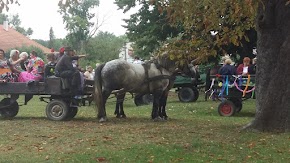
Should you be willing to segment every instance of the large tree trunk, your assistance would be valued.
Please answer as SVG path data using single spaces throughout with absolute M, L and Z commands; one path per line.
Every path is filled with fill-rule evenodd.
M 260 131 L 273 132 L 285 132 L 290 131 L 290 78 L 290 5 L 286 5 L 286 0 L 262 0 L 263 4 L 261 2 L 258 9 L 257 22 L 258 40 L 257 45 L 258 57 L 257 66 L 256 91 L 257 95 L 256 106 L 256 114 L 255 119 L 246 127 L 248 128 Z

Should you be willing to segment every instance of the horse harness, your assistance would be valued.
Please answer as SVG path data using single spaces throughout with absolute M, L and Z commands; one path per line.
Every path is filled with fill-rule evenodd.
M 174 78 L 174 76 L 172 75 L 163 75 L 162 73 L 162 69 L 163 67 L 155 61 L 151 61 L 147 62 L 141 65 L 144 67 L 145 73 L 145 78 L 144 82 L 139 85 L 141 85 L 145 83 L 147 83 L 148 87 L 149 92 L 150 90 L 150 82 L 158 80 L 165 79 L 173 80 Z M 161 75 L 156 76 L 149 78 L 149 74 L 148 72 L 151 66 L 151 64 L 155 64 L 156 68 L 160 71 Z

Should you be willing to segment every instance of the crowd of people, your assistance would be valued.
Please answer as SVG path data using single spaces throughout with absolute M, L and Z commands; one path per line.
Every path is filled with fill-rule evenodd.
M 10 53 L 10 57 L 8 60 L 5 56 L 5 53 L 3 49 L 0 49 L 0 82 L 26 82 L 32 80 L 42 80 L 42 74 L 44 67 L 45 64 L 43 60 L 36 55 L 38 54 L 34 51 L 31 52 L 29 58 L 27 52 L 23 52 L 21 53 L 17 50 L 11 50 Z
M 69 47 L 61 47 L 58 53 L 50 53 L 46 55 L 47 64 L 43 59 L 39 57 L 36 51 L 32 51 L 28 54 L 27 52 L 20 52 L 15 49 L 10 51 L 10 57 L 6 59 L 4 50 L 0 49 L 0 82 L 25 82 L 44 81 L 45 78 L 53 76 L 71 79 L 71 88 L 75 88 L 73 93 L 77 94 L 81 93 L 83 80 L 85 79 L 89 80 L 93 80 L 92 67 L 88 66 L 86 72 L 82 72 L 78 64 L 77 60 L 86 56 L 84 55 L 75 55 L 75 51 Z
M 222 58 L 222 64 L 223 64 L 221 68 L 219 69 L 218 74 L 223 75 L 242 75 L 255 74 L 256 72 L 256 64 L 257 58 L 253 58 L 252 61 L 252 65 L 251 63 L 251 59 L 248 57 L 243 58 L 243 63 L 238 65 L 237 68 L 232 64 L 232 60 L 230 59 L 231 58 L 226 56 Z

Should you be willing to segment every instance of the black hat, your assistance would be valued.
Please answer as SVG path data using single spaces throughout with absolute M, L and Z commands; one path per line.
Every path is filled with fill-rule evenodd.
M 70 47 L 65 47 L 65 51 L 72 51 L 74 50 Z

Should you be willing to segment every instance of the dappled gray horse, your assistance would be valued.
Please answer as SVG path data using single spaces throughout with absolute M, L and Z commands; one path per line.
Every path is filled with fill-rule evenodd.
M 133 93 L 148 94 L 153 94 L 153 106 L 151 116 L 153 120 L 158 119 L 161 117 L 167 117 L 165 111 L 165 107 L 163 113 L 159 110 L 160 106 L 160 100 L 162 100 L 164 95 L 168 94 L 169 89 L 172 87 L 173 76 L 176 72 L 178 68 L 184 70 L 184 65 L 183 67 L 175 65 L 175 61 L 170 60 L 168 55 L 160 55 L 157 59 L 151 62 L 148 62 L 142 65 L 129 63 L 121 59 L 118 59 L 110 61 L 97 67 L 95 71 L 95 92 L 94 96 L 96 102 L 99 121 L 102 122 L 107 120 L 105 105 L 108 98 L 112 92 L 118 90 L 119 94 L 127 92 Z M 164 106 L 164 99 L 163 104 Z

